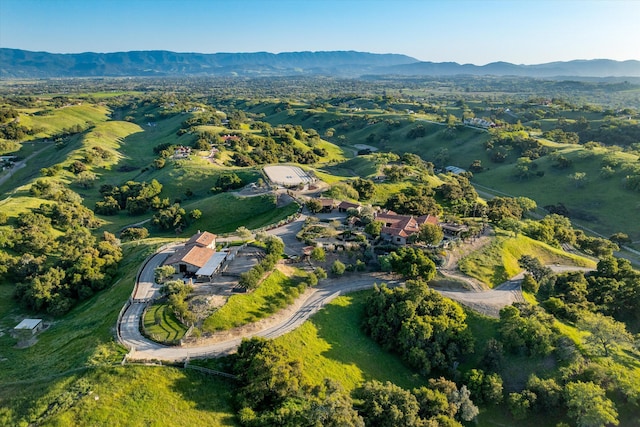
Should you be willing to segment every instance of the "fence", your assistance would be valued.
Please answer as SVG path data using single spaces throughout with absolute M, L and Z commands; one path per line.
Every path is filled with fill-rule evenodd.
M 117 324 L 116 333 L 118 342 L 128 349 L 130 352 L 132 347 L 125 343 L 123 339 L 122 339 L 120 327 L 125 311 L 131 306 L 132 302 L 132 298 L 130 297 L 120 311 L 117 320 Z
M 189 360 L 187 359 L 184 364 L 184 369 L 191 369 L 205 373 L 224 377 L 229 378 L 236 380 L 238 379 L 238 377 L 234 375 L 220 371 L 215 370 L 195 365 L 193 365 L 189 364 Z

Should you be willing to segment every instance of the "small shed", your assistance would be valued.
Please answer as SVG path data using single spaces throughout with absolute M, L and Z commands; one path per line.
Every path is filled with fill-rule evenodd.
M 466 172 L 465 169 L 456 166 L 452 166 L 452 165 L 450 166 L 446 166 L 445 169 L 446 172 L 452 173 L 457 175 L 462 173 Z
M 32 336 L 39 332 L 44 328 L 44 324 L 42 319 L 23 319 L 18 325 L 14 327 L 14 333 L 19 334 L 25 334 L 26 332 L 30 332 Z

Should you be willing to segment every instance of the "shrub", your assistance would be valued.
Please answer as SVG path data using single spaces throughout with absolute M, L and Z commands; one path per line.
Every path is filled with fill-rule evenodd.
M 149 237 L 149 232 L 146 228 L 142 227 L 130 227 L 123 230 L 120 235 L 121 240 L 126 241 L 131 241 L 140 240 Z
M 332 274 L 336 276 L 340 276 L 343 275 L 346 270 L 346 265 L 338 260 L 336 260 L 333 264 L 331 270 Z

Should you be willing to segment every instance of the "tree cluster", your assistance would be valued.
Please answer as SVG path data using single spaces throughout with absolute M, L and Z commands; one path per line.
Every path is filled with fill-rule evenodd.
M 428 214 L 433 215 L 439 215 L 442 209 L 433 197 L 434 193 L 433 189 L 425 185 L 418 185 L 408 187 L 393 195 L 387 200 L 384 206 L 386 208 L 400 214 L 417 215 L 419 216 Z
M 640 273 L 633 269 L 629 260 L 607 256 L 599 261 L 596 271 L 586 274 L 582 272 L 573 272 L 558 274 L 542 282 L 539 292 L 539 298 L 543 300 L 543 304 L 547 310 L 559 317 L 574 321 L 585 316 L 584 311 L 598 311 L 630 325 L 637 325 L 640 318 Z
M 518 154 L 518 157 L 527 157 L 534 160 L 547 154 L 547 148 L 537 140 L 529 136 L 529 134 L 520 127 L 515 125 L 513 126 L 491 129 L 490 132 L 491 138 L 485 143 L 485 147 L 489 152 L 490 157 L 494 162 L 499 163 L 504 162 L 511 151 L 515 150 Z
M 233 371 L 238 377 L 236 396 L 238 407 L 238 417 L 242 426 L 325 426 L 364 427 L 363 421 L 354 408 L 351 396 L 336 381 L 326 380 L 320 385 L 312 385 L 304 378 L 302 361 L 289 355 L 284 348 L 274 342 L 260 338 L 244 339 L 233 359 Z
M 461 307 L 456 303 L 443 297 L 431 289 L 422 281 L 408 281 L 405 287 L 390 289 L 385 285 L 376 286 L 373 293 L 367 300 L 363 325 L 365 332 L 369 335 L 385 349 L 399 353 L 406 363 L 423 374 L 428 374 L 433 370 L 448 370 L 459 357 L 471 351 L 473 346 L 472 339 L 465 322 L 466 317 Z
M 184 227 L 188 224 L 189 218 L 185 209 L 181 207 L 179 203 L 174 203 L 174 204 L 163 209 L 158 210 L 154 215 L 152 219 L 152 224 L 162 230 L 174 230 L 178 233 L 182 231 Z M 195 220 L 200 217 L 201 213 L 198 209 L 191 211 L 191 218 Z
M 478 195 L 474 188 L 471 184 L 468 177 L 460 174 L 451 174 L 446 177 L 446 182 L 436 189 L 436 194 L 441 197 L 444 202 L 449 205 L 452 212 L 459 215 L 476 217 L 484 214 L 486 210 L 484 206 L 478 203 Z
M 122 255 L 118 242 L 112 234 L 105 232 L 100 240 L 91 235 L 87 228 L 78 226 L 69 228 L 59 237 L 54 237 L 53 230 L 49 219 L 40 214 L 30 213 L 22 215 L 11 239 L 7 245 L 17 252 L 17 256 L 2 253 L 4 267 L 0 271 L 16 280 L 15 297 L 26 306 L 36 311 L 45 311 L 54 315 L 64 314 L 77 302 L 88 298 L 96 292 L 105 288 L 110 284 Z
M 268 236 L 265 241 L 265 247 L 266 255 L 259 263 L 249 270 L 240 275 L 239 285 L 245 289 L 252 290 L 258 287 L 264 275 L 272 270 L 281 258 L 284 250 L 284 245 L 281 239 L 276 236 Z
M 226 173 L 217 177 L 216 184 L 211 190 L 213 192 L 226 191 L 243 187 L 245 183 L 237 174 L 233 173 Z
M 422 249 L 405 246 L 398 249 L 387 256 L 385 262 L 389 263 L 391 271 L 400 274 L 406 278 L 413 279 L 420 279 L 428 282 L 435 277 L 436 271 L 435 263 L 429 258 Z
M 259 164 L 286 162 L 305 164 L 310 164 L 318 162 L 320 158 L 327 155 L 326 150 L 316 146 L 319 136 L 315 132 L 309 138 L 310 131 L 305 132 L 301 126 L 287 126 L 274 128 L 269 127 L 262 130 L 260 135 L 252 134 L 243 134 L 227 141 L 228 147 L 234 151 L 232 164 L 236 166 L 253 166 Z
M 552 329 L 553 321 L 553 317 L 540 308 L 526 304 L 515 303 L 514 305 L 505 307 L 500 310 L 500 318 L 499 327 L 500 339 L 506 349 L 515 354 L 519 354 L 543 356 L 548 354 L 553 350 L 555 342 L 555 335 Z
M 354 392 L 359 402 L 357 406 L 358 412 L 363 418 L 366 426 L 394 427 L 399 426 L 417 427 L 426 426 L 462 426 L 462 421 L 467 422 L 472 421 L 477 415 L 479 411 L 470 397 L 470 392 L 464 385 L 458 389 L 457 385 L 453 382 L 440 377 L 439 379 L 430 379 L 428 385 L 408 391 L 390 382 L 369 381 Z
M 142 182 L 128 181 L 124 184 L 120 186 L 114 186 L 107 184 L 101 186 L 100 190 L 103 200 L 96 203 L 95 212 L 102 215 L 116 215 L 120 210 L 125 210 L 131 215 L 140 215 L 145 213 L 150 209 L 158 209 L 167 207 L 169 203 L 168 199 L 162 200 L 158 197 L 162 190 L 162 185 L 157 180 L 153 179 L 150 183 Z
M 513 417 L 518 421 L 532 417 L 532 413 L 545 414 L 566 410 L 569 417 L 575 420 L 577 426 L 582 427 L 613 425 L 618 425 L 618 413 L 614 403 L 606 396 L 605 391 L 600 385 L 593 381 L 571 380 L 564 380 L 559 383 L 553 378 L 542 379 L 532 374 L 528 380 L 525 389 L 519 392 L 511 392 L 507 398 L 507 405 Z

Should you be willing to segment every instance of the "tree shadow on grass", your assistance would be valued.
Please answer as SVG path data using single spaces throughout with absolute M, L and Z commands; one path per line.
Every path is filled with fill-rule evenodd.
M 184 369 L 184 376 L 173 382 L 172 389 L 176 392 L 180 394 L 185 401 L 194 403 L 194 409 L 216 412 L 220 414 L 218 426 L 237 426 L 233 404 L 233 398 L 234 380 L 207 374 L 192 370 Z
M 509 279 L 506 270 L 504 266 L 495 266 L 493 269 L 492 281 L 493 287 L 496 287 L 505 282 Z

